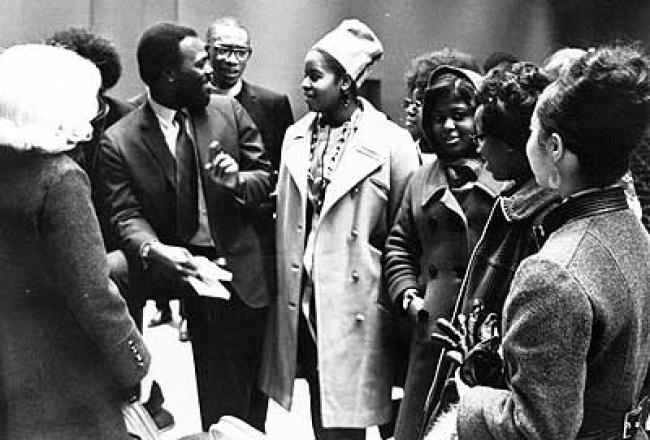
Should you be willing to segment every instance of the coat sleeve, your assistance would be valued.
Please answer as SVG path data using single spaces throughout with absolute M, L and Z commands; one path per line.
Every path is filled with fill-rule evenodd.
M 136 259 L 141 245 L 146 241 L 157 240 L 157 235 L 152 227 L 144 217 L 140 203 L 133 191 L 130 174 L 124 157 L 118 146 L 118 142 L 114 138 L 104 134 L 100 142 L 100 148 L 98 164 L 98 179 L 100 199 L 102 205 L 102 212 L 106 212 L 112 229 L 116 231 L 121 248 L 124 249 L 129 258 Z
M 390 195 L 389 202 L 389 219 L 391 224 L 395 217 L 400 206 L 403 195 L 411 175 L 419 168 L 419 157 L 417 148 L 410 135 L 405 129 L 397 128 L 394 139 L 396 139 L 391 147 Z
M 110 368 L 118 384 L 125 389 L 136 386 L 147 372 L 150 364 L 150 355 L 127 310 L 126 305 L 117 288 L 108 278 L 108 267 L 98 222 L 92 207 L 88 179 L 80 169 L 71 167 L 65 170 L 61 178 L 49 188 L 40 214 L 39 229 L 48 270 L 58 292 L 62 293 L 71 312 L 104 357 L 106 365 Z
M 386 251 L 384 263 L 384 269 L 388 285 L 388 292 L 392 302 L 399 308 L 399 302 L 404 291 L 409 288 L 418 288 L 417 280 L 419 269 L 419 261 L 422 251 L 412 211 L 412 189 L 415 179 L 411 179 L 403 197 L 402 202 L 386 241 Z
M 504 328 L 503 353 L 509 380 L 509 390 L 497 390 L 485 387 L 472 387 L 460 401 L 458 431 L 460 439 L 572 439 L 576 437 L 583 420 L 583 401 L 593 314 L 590 303 L 576 279 L 563 267 L 533 255 L 524 261 L 516 273 L 509 295 L 504 306 L 503 324 Z
M 239 164 L 239 184 L 236 190 L 236 196 L 245 204 L 251 203 L 255 204 L 266 201 L 273 187 L 272 167 L 264 147 L 261 135 L 258 128 L 249 115 L 235 99 L 231 100 L 233 107 L 238 129 L 240 159 Z
M 294 123 L 294 120 L 292 111 L 288 97 L 284 95 L 278 104 L 279 121 L 280 131 L 280 142 L 282 142 L 283 137 L 286 132 L 286 129 Z

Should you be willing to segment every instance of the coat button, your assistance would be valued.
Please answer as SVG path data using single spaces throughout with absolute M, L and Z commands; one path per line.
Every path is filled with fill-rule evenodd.
M 300 223 L 297 227 L 297 231 L 300 232 L 302 231 L 303 227 Z
M 294 271 L 298 271 L 300 270 L 300 266 L 299 264 L 294 262 L 294 263 L 291 264 L 291 269 Z
M 360 277 L 358 271 L 354 270 L 351 273 L 351 280 L 356 283 L 357 282 L 358 282 Z
M 288 303 L 288 307 L 292 310 L 295 310 L 297 305 L 295 302 L 291 301 Z
M 430 264 L 428 268 L 429 275 L 430 279 L 433 279 L 437 277 L 438 271 L 434 264 Z
M 365 320 L 365 316 L 361 313 L 357 313 L 355 316 L 355 320 L 359 323 L 363 322 Z
M 350 238 L 353 242 L 354 241 L 358 238 L 358 231 L 356 229 L 352 229 L 350 233 Z
M 32 297 L 36 296 L 36 294 L 32 289 L 28 288 L 27 287 L 24 291 L 25 295 Z

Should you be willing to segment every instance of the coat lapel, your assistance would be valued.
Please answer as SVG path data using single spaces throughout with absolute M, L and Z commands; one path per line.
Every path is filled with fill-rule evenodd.
M 257 96 L 254 89 L 250 87 L 248 83 L 242 80 L 242 88 L 239 96 L 239 100 L 245 108 L 249 108 L 243 103 L 252 103 L 257 100 Z
M 165 140 L 159 125 L 155 114 L 147 102 L 142 109 L 142 120 L 141 125 L 143 143 L 155 158 L 163 170 L 165 175 L 172 185 L 175 187 L 176 183 L 176 175 L 175 160 L 170 151 Z
M 192 112 L 190 118 L 191 134 L 198 156 L 199 168 L 202 169 L 204 164 L 209 163 L 209 144 L 213 141 L 218 139 L 214 136 L 215 130 L 212 120 L 213 121 L 219 120 L 216 117 L 210 118 L 208 113 L 210 108 L 206 107 L 205 109 L 202 109 Z
M 314 122 L 314 117 L 308 117 L 298 122 L 303 125 L 300 128 L 296 127 L 295 134 L 289 141 L 283 151 L 283 160 L 290 176 L 300 193 L 301 200 L 306 204 L 307 196 L 307 177 L 310 164 L 309 149 L 310 151 L 310 128 Z
M 323 205 L 321 212 L 321 218 L 325 216 L 335 203 L 367 176 L 380 167 L 386 160 L 379 152 L 361 143 L 355 143 L 353 140 L 341 157 L 340 161 L 332 177 L 332 181 L 327 188 Z
M 466 216 L 462 208 L 452 193 L 447 182 L 444 171 L 440 165 L 440 161 L 436 158 L 430 167 L 424 186 L 421 203 L 423 208 L 429 204 L 434 200 L 438 200 L 449 209 L 458 214 L 465 224 L 467 224 Z
M 387 160 L 386 153 L 376 146 L 384 144 L 372 128 L 377 126 L 376 118 L 384 116 L 372 108 L 369 103 L 365 103 L 357 131 L 345 148 L 338 165 L 332 176 L 332 180 L 327 189 L 320 216 L 321 218 L 349 191 L 370 174 L 379 168 Z

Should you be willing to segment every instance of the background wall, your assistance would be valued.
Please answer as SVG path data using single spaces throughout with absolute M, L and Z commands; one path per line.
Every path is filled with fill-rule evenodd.
M 587 46 L 615 38 L 638 39 L 645 43 L 650 42 L 650 2 L 643 0 L 301 0 L 59 0 L 52 2 L 37 0 L 2 0 L 4 12 L 0 16 L 0 46 L 6 46 L 21 42 L 37 42 L 66 26 L 84 26 L 114 41 L 122 57 L 123 77 L 111 94 L 123 98 L 133 96 L 142 90 L 135 63 L 135 50 L 139 36 L 149 26 L 159 21 L 172 21 L 194 27 L 202 36 L 213 18 L 229 14 L 240 19 L 251 30 L 253 53 L 246 74 L 247 79 L 290 94 L 296 117 L 306 111 L 299 86 L 304 55 L 314 42 L 339 23 L 342 18 L 355 17 L 365 22 L 375 31 L 385 48 L 385 57 L 375 68 L 372 77 L 381 81 L 382 108 L 393 119 L 400 120 L 404 84 L 403 75 L 410 58 L 448 45 L 473 54 L 480 63 L 494 50 L 504 50 L 537 63 L 554 50 L 565 45 Z M 48 79 L 44 65 L 44 81 Z

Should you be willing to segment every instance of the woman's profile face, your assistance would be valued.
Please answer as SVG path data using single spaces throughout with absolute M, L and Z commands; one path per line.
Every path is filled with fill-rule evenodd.
M 486 169 L 490 172 L 496 180 L 503 181 L 514 179 L 518 176 L 525 175 L 529 176 L 528 167 L 524 151 L 514 149 L 511 145 L 499 138 L 491 134 L 486 132 L 483 126 L 481 117 L 484 107 L 480 105 L 476 111 L 475 124 L 476 137 L 478 141 L 478 147 L 477 151 L 485 162 Z
M 540 98 L 531 118 L 531 133 L 526 146 L 526 154 L 537 183 L 541 186 L 549 188 L 552 187 L 550 183 L 550 178 L 554 165 L 552 159 L 544 145 L 541 145 L 540 140 L 542 136 L 542 130 L 537 113 L 540 101 L 541 103 L 543 98 Z
M 475 152 L 475 146 L 472 138 L 475 132 L 474 121 L 474 108 L 465 101 L 454 95 L 439 99 L 434 103 L 430 116 L 430 120 L 425 122 L 431 125 L 432 132 L 434 137 L 433 143 L 439 146 L 440 151 L 445 153 L 448 157 L 463 157 L 471 155 Z
M 304 68 L 304 75 L 301 84 L 306 103 L 311 111 L 328 113 L 336 110 L 340 103 L 341 92 L 340 87 L 340 80 L 337 80 L 332 70 L 327 66 L 323 57 L 318 51 L 309 51 L 305 59 Z

